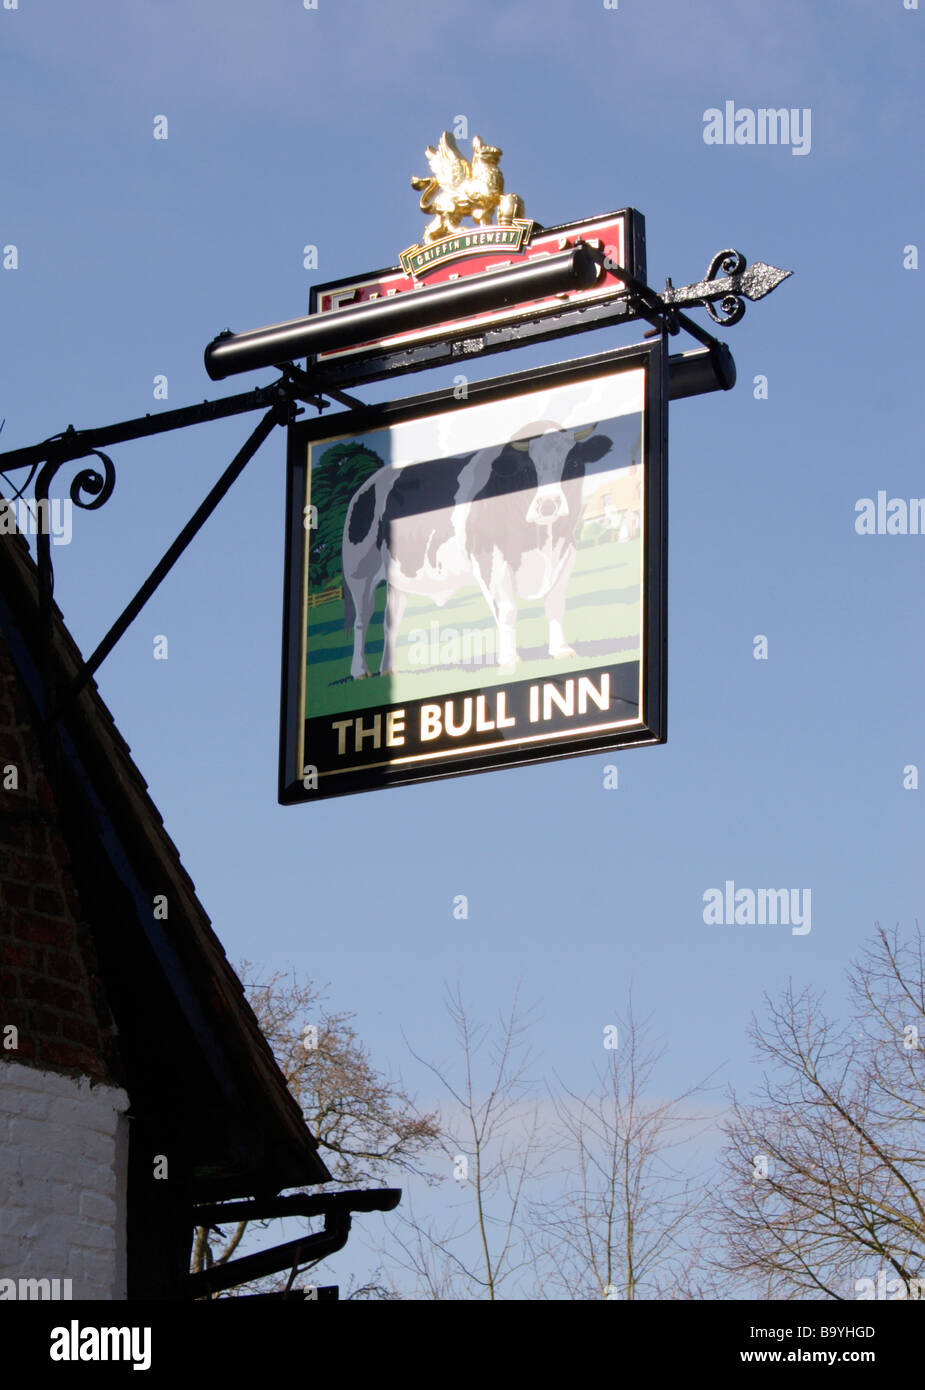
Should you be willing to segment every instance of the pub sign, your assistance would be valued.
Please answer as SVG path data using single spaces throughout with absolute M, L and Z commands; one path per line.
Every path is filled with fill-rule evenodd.
M 662 337 L 649 343 L 469 385 L 460 399 L 447 390 L 291 425 L 289 439 L 280 800 L 286 803 L 665 740 L 666 348 Z

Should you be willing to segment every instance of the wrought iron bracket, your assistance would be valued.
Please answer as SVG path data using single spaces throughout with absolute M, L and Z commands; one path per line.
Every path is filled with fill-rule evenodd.
M 608 259 L 606 268 L 624 282 L 628 291 L 597 303 L 563 301 L 562 310 L 554 315 L 499 325 L 472 325 L 426 342 L 343 357 L 316 358 L 309 363 L 313 387 L 339 400 L 335 387 L 350 388 L 393 376 L 448 366 L 588 330 L 622 326 L 643 318 L 659 332 L 663 323 L 673 336 L 682 329 L 703 345 L 717 352 L 729 352 L 722 343 L 681 309 L 705 307 L 714 322 L 726 327 L 740 320 L 745 309 L 743 300 L 762 298 L 793 273 L 758 262 L 747 268 L 745 257 L 738 251 L 725 249 L 712 258 L 706 280 L 675 288 L 669 278 L 661 294 Z M 593 258 L 601 262 L 607 259 L 603 248 L 584 243 Z M 726 275 L 714 278 L 720 268 Z M 719 314 L 712 306 L 719 300 Z
M 761 262 L 748 267 L 744 254 L 734 249 L 725 249 L 712 258 L 704 280 L 676 288 L 668 276 L 665 289 L 660 293 L 638 280 L 622 267 L 608 261 L 608 267 L 628 286 L 632 317 L 646 318 L 657 330 L 664 324 L 670 334 L 677 334 L 682 328 L 705 346 L 716 348 L 721 342 L 681 311 L 682 307 L 705 307 L 712 321 L 727 328 L 740 321 L 746 311 L 745 298 L 755 301 L 769 294 L 792 273 Z M 715 301 L 720 301 L 719 311 L 713 308 Z M 726 273 L 717 279 L 720 268 Z
M 332 400 L 352 409 L 363 404 L 342 387 L 456 362 L 468 352 L 481 356 L 572 332 L 643 319 L 652 324 L 652 333 L 678 334 L 682 329 L 711 351 L 730 385 L 735 376 L 727 346 L 682 311 L 684 307 L 704 307 L 714 323 L 728 328 L 742 319 L 746 300 L 761 300 L 792 273 L 758 261 L 749 267 L 741 252 L 727 248 L 712 258 L 704 280 L 676 288 L 669 278 L 661 294 L 608 260 L 607 267 L 624 282 L 628 293 L 600 305 L 568 307 L 554 320 L 526 321 L 496 329 L 448 333 L 439 342 L 362 357 L 347 364 L 336 360 L 312 361 L 310 375 L 291 362 L 280 365 L 282 374 L 274 383 L 241 394 L 94 429 L 76 430 L 72 426 L 40 444 L 0 453 L 0 473 L 26 467 L 30 473 L 17 498 L 35 476 L 35 501 L 46 522 L 50 489 L 60 469 L 68 462 L 93 459 L 100 465 L 88 464 L 77 471 L 69 487 L 70 502 L 84 510 L 98 510 L 112 497 L 116 478 L 115 465 L 106 450 L 111 445 L 261 409 L 265 416 L 157 565 L 114 623 L 58 701 L 53 692 L 53 574 L 50 527 L 40 523 L 36 534 L 40 621 L 43 644 L 44 728 L 51 729 L 108 655 L 277 423 L 292 421 L 302 410 L 297 401 L 325 410 Z M 604 260 L 602 249 L 585 244 L 595 260 Z
M 29 466 L 33 474 L 41 465 L 54 463 L 53 473 L 64 463 L 86 457 L 112 445 L 256 410 L 294 398 L 303 399 L 321 409 L 327 404 L 316 388 L 313 395 L 292 391 L 285 375 L 269 385 L 215 401 L 204 401 L 198 404 L 135 418 L 99 428 L 76 430 L 71 425 L 63 432 L 40 443 L 0 454 L 0 473 Z
M 275 426 L 294 420 L 301 411 L 297 401 L 306 401 L 321 410 L 329 404 L 296 368 L 287 368 L 277 382 L 232 397 L 137 418 L 97 429 L 76 430 L 72 427 L 42 443 L 0 454 L 0 472 L 27 467 L 30 474 L 17 496 L 35 475 L 34 498 L 40 518 L 47 520 L 50 487 L 62 467 L 79 459 L 96 459 L 102 467 L 80 467 L 69 487 L 70 502 L 83 510 L 97 510 L 110 500 L 117 477 L 113 461 L 102 447 L 260 409 L 267 412 L 201 504 L 66 689 L 60 693 L 55 690 L 54 635 L 54 576 L 49 525 L 39 524 L 36 535 L 39 617 L 42 645 L 43 717 L 44 731 L 48 735 L 136 617 Z
M 115 621 L 59 699 L 52 698 L 53 665 L 51 660 L 52 620 L 52 571 L 50 557 L 50 536 L 40 530 L 37 540 L 44 541 L 45 564 L 39 551 L 40 608 L 41 620 L 48 644 L 48 663 L 45 680 L 46 705 L 45 728 L 55 724 L 63 712 L 73 702 L 120 639 L 220 502 L 276 425 L 290 422 L 298 414 L 292 402 L 282 400 L 273 404 L 171 545 Z

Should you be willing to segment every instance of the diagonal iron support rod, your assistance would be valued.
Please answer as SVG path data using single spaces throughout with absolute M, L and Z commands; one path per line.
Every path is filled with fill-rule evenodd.
M 265 415 L 163 556 L 79 671 L 60 699 L 53 705 L 48 701 L 46 725 L 55 723 L 63 711 L 78 695 L 125 632 L 232 486 L 250 460 L 276 426 L 288 420 L 294 409 L 290 402 L 283 400 L 275 403 Z

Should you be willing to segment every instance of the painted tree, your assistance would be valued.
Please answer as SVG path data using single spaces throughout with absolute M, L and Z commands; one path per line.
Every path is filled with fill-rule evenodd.
M 349 501 L 365 480 L 383 466 L 383 459 L 362 444 L 349 440 L 336 442 L 324 451 L 317 466 L 312 470 L 311 487 L 311 504 L 317 524 L 312 528 L 310 564 L 311 590 L 319 593 L 336 582 L 341 572 L 341 558 L 344 524 Z

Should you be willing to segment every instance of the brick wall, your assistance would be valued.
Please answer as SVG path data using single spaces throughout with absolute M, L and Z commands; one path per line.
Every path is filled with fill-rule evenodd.
M 4 1196 L 0 1212 L 0 1278 L 70 1279 L 73 1299 L 124 1299 L 126 1295 L 125 1258 L 125 1206 L 127 1182 L 127 1095 L 121 1089 L 8 1061 L 0 1070 L 0 1188 Z
M 35 731 L 36 719 L 0 632 L 0 1279 L 70 1279 L 73 1298 L 124 1298 L 128 1109 L 114 1028 L 98 976 L 94 946 L 70 870 L 69 857 Z
M 54 804 L 33 726 L 35 717 L 22 690 L 0 632 L 0 1029 L 12 1023 L 20 1032 L 15 1059 L 117 1083 L 122 1080 L 111 1019 L 97 979 L 95 954 L 69 869 L 67 848 L 59 829 Z M 12 1055 L 3 1049 L 0 1033 L 0 1060 Z M 5 786 L 15 778 L 17 787 Z

